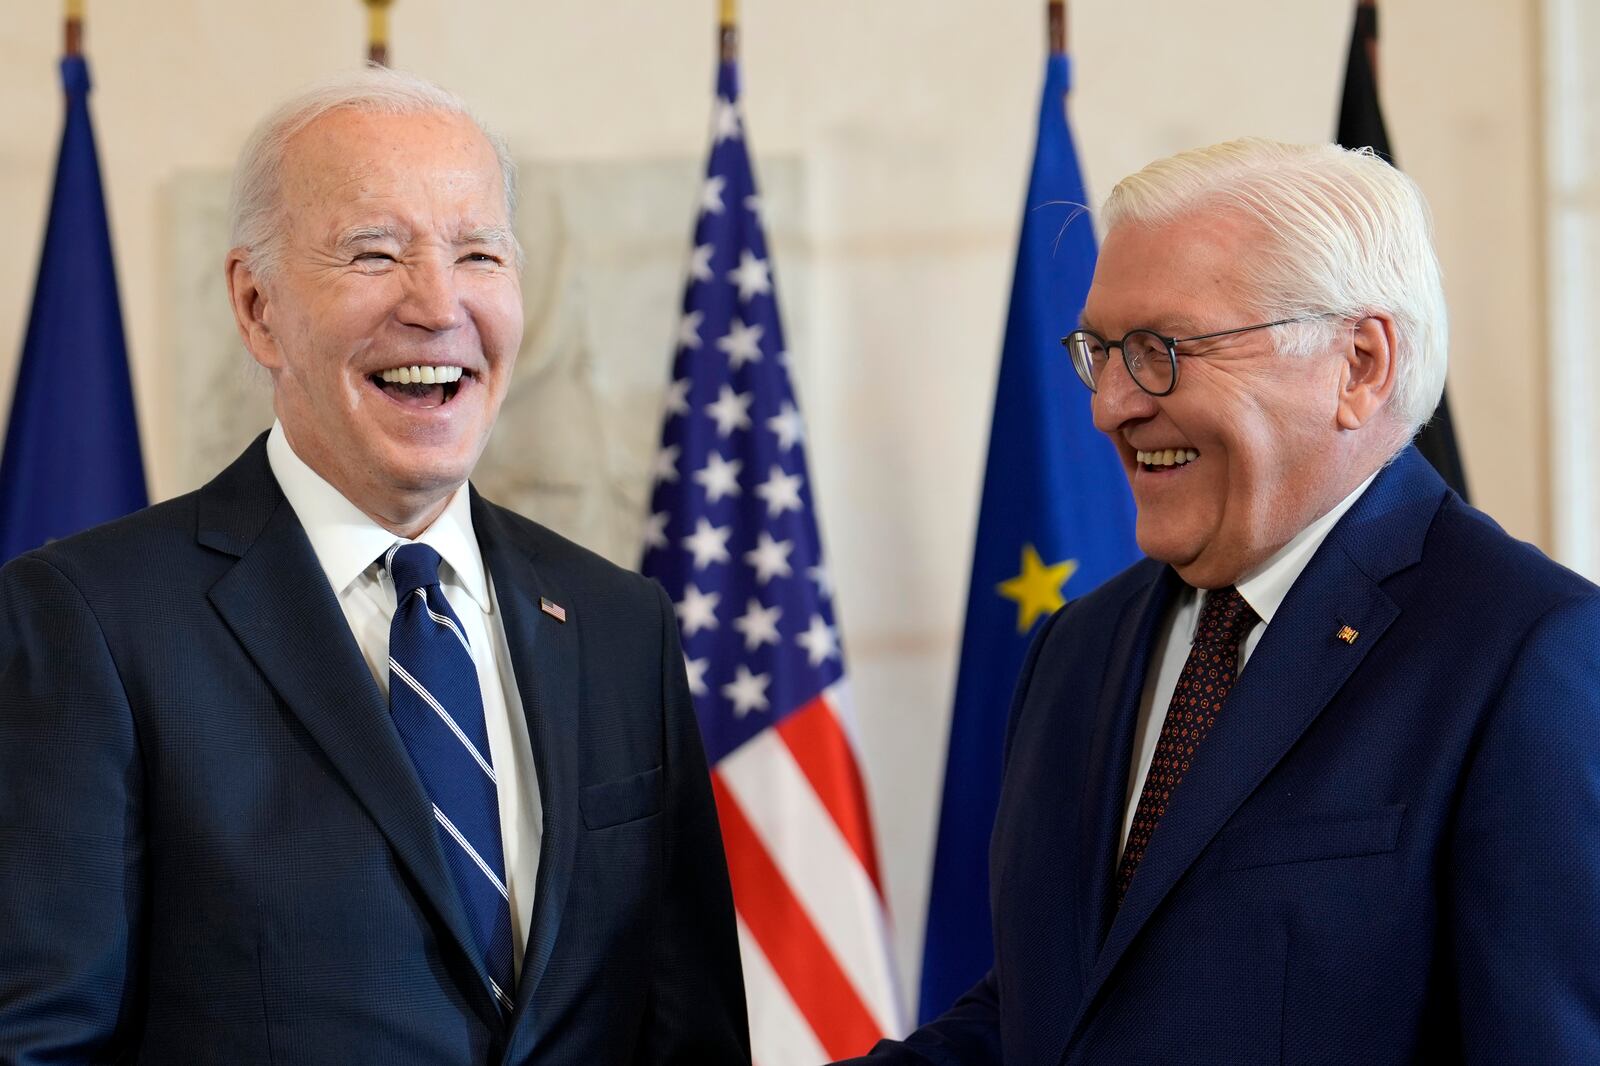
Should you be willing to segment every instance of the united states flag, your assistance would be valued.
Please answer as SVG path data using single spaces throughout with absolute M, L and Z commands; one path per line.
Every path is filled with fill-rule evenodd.
M 788 375 L 771 269 L 738 103 L 736 65 L 720 64 L 710 157 L 699 206 L 645 541 L 644 572 L 660 580 L 675 602 L 690 683 L 709 760 L 736 904 L 755 1057 L 760 1066 L 803 1066 L 863 1052 L 880 1036 L 900 1034 L 897 993 L 887 945 L 887 918 L 871 823 L 845 706 L 845 673 L 803 447 L 803 424 Z

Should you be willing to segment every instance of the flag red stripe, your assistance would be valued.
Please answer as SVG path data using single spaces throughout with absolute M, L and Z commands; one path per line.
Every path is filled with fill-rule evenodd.
M 795 713 L 783 719 L 776 728 L 817 795 L 868 875 L 882 902 L 883 892 L 871 819 L 867 807 L 865 787 L 852 748 L 836 714 L 823 696 L 818 696 Z
M 712 780 L 736 906 L 742 919 L 830 1059 L 863 1054 L 884 1035 L 779 870 L 737 801 L 718 774 L 713 771 Z

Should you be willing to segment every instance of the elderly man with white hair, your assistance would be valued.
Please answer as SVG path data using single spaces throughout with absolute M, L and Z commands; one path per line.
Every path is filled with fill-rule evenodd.
M 1600 1063 L 1600 590 L 1511 537 L 1449 490 L 1408 442 L 1436 405 L 1446 373 L 1446 315 L 1425 205 L 1414 183 L 1369 153 L 1249 139 L 1158 160 L 1116 186 L 1105 209 L 1106 236 L 1080 325 L 1063 342 L 1131 481 L 1143 560 L 1041 626 L 1016 688 L 1006 743 L 1004 786 L 990 853 L 995 954 L 992 971 L 944 1016 L 869 1059 L 903 1064 L 1528 1063 Z
M 523 331 L 512 173 L 505 151 L 452 95 L 409 75 L 370 69 L 306 92 L 269 117 L 245 148 L 236 176 L 227 285 L 244 346 L 271 377 L 276 424 L 201 490 L 20 557 L 0 572 L 0 1061 L 260 1064 L 749 1063 L 734 914 L 713 802 L 670 604 L 660 588 L 479 497 L 468 483 L 507 388 Z

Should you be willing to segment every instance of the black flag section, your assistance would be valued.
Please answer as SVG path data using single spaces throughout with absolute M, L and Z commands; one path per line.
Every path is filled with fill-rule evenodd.
M 1370 147 L 1390 164 L 1395 164 L 1380 106 L 1374 68 L 1377 37 L 1377 12 L 1374 0 L 1359 0 L 1351 41 L 1336 137 L 1338 144 L 1349 148 Z M 1468 495 L 1465 477 L 1448 404 L 1448 397 L 1445 393 L 1431 419 L 1420 432 L 1416 441 L 1417 447 L 1449 485 L 1465 499 Z

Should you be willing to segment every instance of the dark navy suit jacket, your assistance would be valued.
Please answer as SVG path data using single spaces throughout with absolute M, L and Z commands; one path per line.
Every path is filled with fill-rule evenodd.
M 500 608 L 532 742 L 545 821 L 532 924 L 512 1017 L 501 1018 L 479 965 L 421 786 L 300 523 L 270 474 L 262 438 L 217 479 L 197 492 L 21 557 L 0 571 L 0 1061 L 198 1064 L 748 1063 L 749 1054 L 733 911 L 711 790 L 684 676 L 673 610 L 658 587 L 474 495 L 472 517 Z M 539 610 L 542 596 L 566 608 L 565 624 Z
M 1389 466 L 1328 535 L 1276 613 L 1169 806 L 1120 909 L 1111 888 L 1125 806 L 1134 726 L 1158 628 L 1179 585 L 1169 568 L 1146 560 L 1057 614 L 1038 635 L 1018 684 L 1008 733 L 1003 791 L 990 856 L 996 958 L 992 972 L 945 1016 L 870 1060 L 923 1064 L 1175 1064 L 1600 1063 L 1600 590 L 1511 538 L 1449 491 L 1413 449 Z

